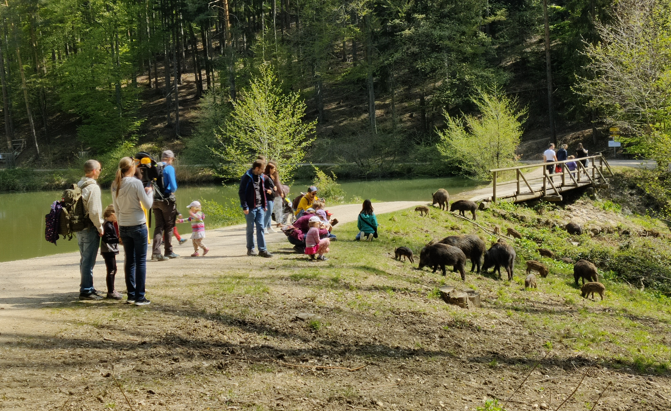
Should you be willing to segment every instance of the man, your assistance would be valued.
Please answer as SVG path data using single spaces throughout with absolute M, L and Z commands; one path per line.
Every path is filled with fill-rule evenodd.
M 173 230 L 175 226 L 177 213 L 174 194 L 177 189 L 177 185 L 173 163 L 175 159 L 174 153 L 170 150 L 166 150 L 162 154 L 163 170 L 163 187 L 162 198 L 157 193 L 152 208 L 154 215 L 154 222 L 155 226 L 153 240 L 152 260 L 163 261 L 180 256 L 173 252 L 172 244 Z M 161 255 L 161 244 L 164 243 L 165 254 Z
M 101 191 L 96 181 L 99 177 L 101 170 L 101 166 L 99 162 L 95 160 L 87 160 L 84 165 L 85 176 L 77 183 L 82 191 L 82 201 L 90 222 L 90 226 L 76 233 L 77 240 L 80 252 L 80 274 L 81 278 L 79 300 L 99 300 L 103 298 L 96 291 L 93 284 L 93 269 L 95 265 L 100 243 L 100 237 L 104 233 L 103 224 L 103 210 L 101 200 Z
M 252 165 L 252 168 L 245 173 L 241 178 L 239 191 L 239 195 L 241 206 L 246 217 L 247 226 L 246 230 L 247 248 L 247 256 L 256 256 L 254 240 L 254 227 L 256 226 L 257 239 L 259 251 L 258 255 L 268 258 L 273 257 L 266 249 L 264 233 L 264 219 L 267 208 L 267 204 L 266 191 L 264 190 L 265 176 L 263 173 L 265 167 L 265 163 L 263 159 L 257 158 Z
M 544 162 L 548 163 L 549 162 L 553 162 L 558 161 L 554 150 L 555 146 L 552 142 L 549 147 L 543 154 L 544 158 Z M 547 168 L 548 174 L 553 174 L 555 170 L 555 165 L 547 165 L 546 168 Z
M 310 186 L 307 193 L 303 197 L 300 201 L 296 209 L 295 214 L 297 219 L 301 218 L 307 209 L 312 207 L 314 201 L 318 200 L 317 193 L 317 187 L 313 186 Z

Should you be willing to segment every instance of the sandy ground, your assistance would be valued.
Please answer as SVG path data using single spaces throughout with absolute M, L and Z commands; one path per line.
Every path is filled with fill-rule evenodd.
M 41 335 L 52 332 L 60 324 L 52 324 L 38 309 L 50 305 L 77 300 L 79 281 L 79 253 L 65 253 L 37 258 L 0 263 L 0 343 L 19 338 L 28 338 L 32 335 Z M 185 257 L 163 262 L 149 262 L 147 270 L 147 283 L 148 297 L 151 298 L 151 288 L 154 284 L 189 273 L 212 273 L 233 264 L 254 264 L 254 259 L 246 256 L 245 225 L 237 225 L 208 231 L 205 242 L 211 250 L 207 256 L 196 259 L 188 257 L 193 251 L 189 241 L 181 246 L 175 246 L 175 252 Z M 361 206 L 357 204 L 330 207 L 329 209 L 341 223 L 356 221 Z M 387 213 L 427 203 L 402 201 L 375 204 L 376 214 Z M 100 254 L 94 269 L 94 284 L 100 292 L 105 292 L 105 265 Z M 279 232 L 269 234 L 266 238 L 272 253 L 275 243 L 287 243 L 285 234 Z M 123 253 L 116 258 L 119 271 L 116 282 L 119 289 L 126 289 L 123 285 Z

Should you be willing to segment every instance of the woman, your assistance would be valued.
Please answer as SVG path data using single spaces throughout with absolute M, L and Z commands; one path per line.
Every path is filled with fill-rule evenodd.
M 278 196 L 278 185 L 276 179 L 274 178 L 277 173 L 276 163 L 273 161 L 269 161 L 266 166 L 264 173 L 266 176 L 265 188 L 267 193 L 267 209 L 264 215 L 264 230 L 267 235 L 269 231 L 276 232 L 272 227 L 272 215 L 275 205 L 275 200 Z
M 588 150 L 584 149 L 582 143 L 579 143 L 576 151 L 576 155 L 578 159 L 583 158 L 588 156 Z M 580 161 L 584 167 L 587 167 L 587 161 L 589 160 L 580 160 Z
M 268 166 L 274 168 L 274 173 L 272 173 L 268 176 L 273 180 L 276 189 L 273 208 L 275 215 L 275 221 L 280 228 L 284 213 L 284 203 L 286 196 L 288 187 L 282 184 L 280 179 L 278 167 L 276 161 L 270 161 Z M 268 220 L 270 224 L 272 220 Z
M 112 196 L 114 208 L 116 212 L 120 235 L 125 254 L 124 270 L 127 289 L 127 303 L 140 306 L 151 304 L 145 297 L 146 267 L 146 260 L 148 240 L 148 233 L 145 214 L 142 208 L 150 210 L 153 203 L 153 195 L 151 187 L 144 188 L 141 180 L 137 179 L 135 175 L 137 168 L 134 160 L 129 157 L 125 157 L 120 160 L 119 165 L 112 188 Z

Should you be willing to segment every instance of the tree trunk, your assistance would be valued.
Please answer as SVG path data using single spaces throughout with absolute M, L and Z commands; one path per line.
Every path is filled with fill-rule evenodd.
M 2 46 L 0 46 L 0 78 L 2 86 L 3 104 L 3 110 L 7 143 L 8 150 L 13 152 L 13 147 L 12 140 L 14 139 L 13 130 L 11 126 L 11 120 L 10 115 L 8 94 L 6 78 L 5 74 L 4 61 L 4 57 L 2 49 Z
M 201 33 L 202 41 L 205 57 L 205 66 L 206 76 L 207 90 L 209 91 L 212 89 L 210 73 L 210 68 L 209 49 L 208 45 L 206 23 L 201 23 Z
M 172 111 L 173 107 L 172 100 L 172 85 L 170 69 L 170 54 L 169 50 L 170 34 L 164 34 L 163 38 L 164 54 L 163 52 L 164 60 L 164 67 L 165 87 L 164 92 L 166 100 L 166 116 L 167 126 L 173 126 L 172 117 Z M 164 4 L 163 11 L 163 28 L 169 28 L 169 18 L 167 15 L 167 8 Z M 176 65 L 176 62 L 172 63 Z
M 548 17 L 547 4 L 547 0 L 543 0 L 544 23 L 545 29 L 545 49 L 546 61 L 547 83 L 548 106 L 549 120 L 552 140 L 555 145 L 557 145 L 557 138 L 554 121 L 553 110 L 553 102 L 552 91 L 553 93 L 552 78 L 551 60 L 550 51 L 550 38 Z
M 178 74 L 179 65 L 177 61 L 178 56 L 177 53 L 177 49 L 179 42 L 177 22 L 175 21 L 175 24 L 173 24 L 173 48 L 172 46 L 173 56 L 174 86 L 173 91 L 174 89 L 175 113 L 175 120 L 174 135 L 177 139 L 180 135 L 180 128 L 179 105 L 179 88 L 178 88 L 181 77 L 181 74 Z M 177 16 L 173 14 L 175 20 L 176 20 Z
M 367 14 L 364 18 L 364 22 L 366 33 L 366 52 L 367 74 L 368 101 L 369 111 L 369 120 L 372 134 L 377 134 L 376 119 L 375 94 L 374 88 L 373 67 L 373 49 L 370 16 Z
M 195 79 L 196 81 L 197 93 L 196 98 L 201 98 L 203 93 L 203 88 L 202 73 L 200 65 L 198 56 L 198 52 L 197 39 L 196 39 L 192 24 L 189 21 L 188 28 L 191 40 L 192 57 L 193 61 Z
M 396 132 L 397 124 L 397 117 L 395 99 L 395 78 L 394 67 L 392 64 L 389 74 L 389 87 L 391 95 L 391 103 L 392 125 L 392 130 Z
M 16 51 L 22 83 L 23 92 L 26 108 L 27 115 L 28 117 L 32 135 L 33 136 L 36 154 L 39 159 L 40 153 L 37 138 L 33 117 L 31 113 L 28 93 L 22 61 L 20 54 L 20 49 L 21 48 L 17 47 Z

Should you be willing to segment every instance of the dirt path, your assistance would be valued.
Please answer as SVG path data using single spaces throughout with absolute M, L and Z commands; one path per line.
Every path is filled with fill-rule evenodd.
M 69 301 L 77 301 L 79 280 L 79 253 L 65 253 L 37 258 L 0 263 L 0 342 L 42 334 L 53 331 L 52 325 L 37 309 Z M 244 224 L 207 231 L 206 243 L 212 251 L 206 256 L 194 259 L 187 256 L 193 252 L 189 242 L 175 248 L 176 252 L 184 257 L 165 262 L 149 262 L 147 270 L 147 289 L 150 297 L 152 285 L 185 275 L 210 275 L 227 267 L 243 265 L 253 265 L 255 260 L 246 256 Z M 329 207 L 341 223 L 356 221 L 361 206 L 356 204 Z M 427 203 L 419 202 L 400 201 L 375 204 L 376 214 L 387 213 Z M 99 255 L 94 271 L 94 283 L 99 291 L 105 291 L 105 265 Z M 276 243 L 286 243 L 286 237 L 280 231 L 266 236 L 271 253 Z M 123 253 L 116 259 L 119 270 L 116 281 L 117 287 L 123 290 Z

